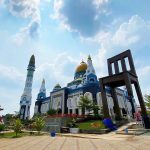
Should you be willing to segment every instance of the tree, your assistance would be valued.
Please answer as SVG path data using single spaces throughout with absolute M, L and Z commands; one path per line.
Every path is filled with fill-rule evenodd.
M 0 104 L 0 111 L 4 110 L 1 106 Z
M 90 99 L 86 96 L 81 96 L 80 99 L 78 107 L 80 107 L 82 110 L 82 114 L 85 115 L 85 111 L 86 109 L 90 112 L 92 108 L 91 107 L 91 103 L 92 103 Z
M 146 95 L 144 96 L 145 102 L 145 104 L 148 110 L 150 111 L 150 95 Z
M 95 103 L 93 102 L 91 105 L 91 107 L 93 111 L 94 115 L 98 115 L 98 111 L 100 110 L 99 106 Z
M 4 130 L 5 129 L 5 125 L 0 123 L 0 132 Z
M 14 122 L 13 127 L 14 132 L 16 133 L 16 137 L 17 137 L 19 132 L 21 132 L 22 126 L 23 126 L 20 119 L 16 119 Z
M 44 128 L 45 124 L 44 118 L 42 117 L 36 117 L 35 120 L 35 128 L 38 132 L 39 135 L 40 133 L 40 131 Z

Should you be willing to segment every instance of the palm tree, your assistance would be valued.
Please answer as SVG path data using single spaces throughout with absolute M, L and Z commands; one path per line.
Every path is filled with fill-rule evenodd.
M 91 100 L 86 96 L 81 96 L 80 99 L 78 107 L 80 107 L 82 110 L 82 114 L 85 115 L 85 111 L 86 109 L 90 112 L 92 108 L 91 107 Z
M 16 133 L 16 138 L 18 134 L 20 131 L 21 133 L 22 126 L 23 126 L 20 119 L 16 119 L 14 122 L 13 127 L 14 132 Z
M 150 95 L 146 95 L 144 96 L 145 102 L 145 104 L 149 112 L 150 110 Z
M 44 118 L 39 116 L 40 117 L 36 117 L 35 120 L 35 127 L 38 132 L 39 135 L 40 133 L 40 131 L 44 128 L 45 124 Z

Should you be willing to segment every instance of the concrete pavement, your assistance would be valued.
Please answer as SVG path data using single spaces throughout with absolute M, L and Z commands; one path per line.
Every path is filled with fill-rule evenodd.
M 121 135 L 117 135 L 114 133 L 110 134 L 102 135 L 86 135 L 88 136 L 84 138 L 74 137 L 67 137 L 61 136 L 51 137 L 46 135 L 44 136 L 28 136 L 20 138 L 8 139 L 1 138 L 0 141 L 0 150 L 144 150 L 150 150 L 150 136 L 141 136 Z M 97 137 L 95 139 L 90 137 L 95 137 L 93 136 Z

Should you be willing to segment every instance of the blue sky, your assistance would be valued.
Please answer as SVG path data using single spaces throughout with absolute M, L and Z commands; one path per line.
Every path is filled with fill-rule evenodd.
M 82 59 L 86 61 L 88 55 L 90 54 L 93 60 L 94 65 L 98 78 L 107 75 L 106 59 L 124 50 L 131 49 L 134 58 L 135 64 L 139 77 L 143 94 L 150 94 L 150 82 L 149 78 L 150 70 L 150 62 L 149 58 L 150 54 L 150 4 L 150 0 L 128 0 L 124 1 L 120 0 L 44 0 L 0 0 L 0 105 L 5 108 L 2 114 L 11 113 L 19 110 L 19 105 L 20 97 L 23 91 L 26 74 L 26 70 L 30 56 L 35 53 L 36 65 L 36 70 L 34 75 L 31 113 L 33 113 L 34 103 L 43 78 L 46 80 L 47 96 L 57 82 L 64 86 L 73 79 L 75 69 Z

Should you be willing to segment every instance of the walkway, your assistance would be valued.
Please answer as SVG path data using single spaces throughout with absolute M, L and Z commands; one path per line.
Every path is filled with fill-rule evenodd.
M 110 134 L 108 135 L 89 135 L 88 134 L 86 138 L 72 137 L 64 137 L 58 136 L 53 138 L 49 136 L 29 136 L 20 138 L 8 139 L 0 139 L 0 150 L 144 150 L 149 150 L 150 148 L 150 136 L 136 136 L 122 135 Z M 91 138 L 93 137 L 97 138 L 95 139 Z

